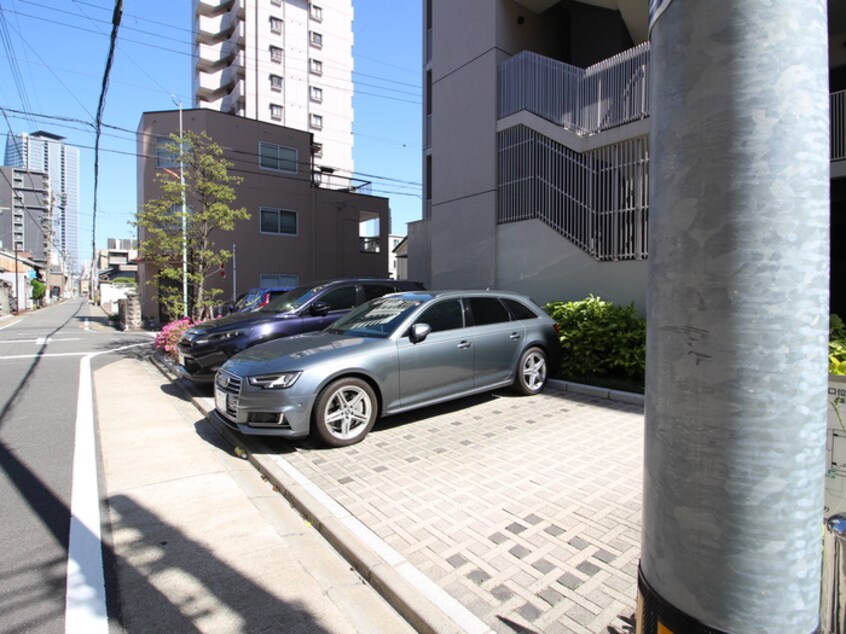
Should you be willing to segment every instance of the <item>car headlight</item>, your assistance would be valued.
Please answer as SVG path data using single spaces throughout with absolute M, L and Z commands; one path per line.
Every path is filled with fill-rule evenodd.
M 301 372 L 290 372 L 286 373 L 277 373 L 260 375 L 247 377 L 250 385 L 264 389 L 282 389 L 290 387 L 294 384 L 301 374 Z
M 195 345 L 202 345 L 222 341 L 242 336 L 245 332 L 235 330 L 233 331 L 227 331 L 220 333 L 215 333 L 197 338 L 194 342 Z

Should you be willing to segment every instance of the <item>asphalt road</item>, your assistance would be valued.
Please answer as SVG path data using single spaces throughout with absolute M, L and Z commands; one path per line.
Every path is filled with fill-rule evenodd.
M 0 632 L 65 632 L 67 578 L 76 422 L 78 409 L 81 361 L 87 358 L 95 369 L 119 358 L 108 351 L 151 341 L 149 335 L 123 333 L 112 327 L 85 300 L 73 300 L 21 316 L 0 320 L 0 514 L 0 544 Z

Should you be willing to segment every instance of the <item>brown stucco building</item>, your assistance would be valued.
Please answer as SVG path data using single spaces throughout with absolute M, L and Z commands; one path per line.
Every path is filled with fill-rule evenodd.
M 368 195 L 369 183 L 337 177 L 325 168 L 315 171 L 312 166 L 321 149 L 307 132 L 205 109 L 182 111 L 183 130 L 204 131 L 224 150 L 224 157 L 234 164 L 229 173 L 243 177 L 233 207 L 245 207 L 251 215 L 249 220 L 239 222 L 233 232 L 221 232 L 215 238 L 218 248 L 235 249 L 236 258 L 227 265 L 225 278 L 215 275 L 208 278 L 208 287 L 223 288 L 225 300 L 256 287 L 304 284 L 319 280 L 358 276 L 388 277 L 388 237 L 390 230 L 390 213 L 388 199 Z M 180 111 L 144 112 L 137 131 L 138 154 L 138 208 L 161 194 L 154 177 L 158 169 L 179 170 L 163 147 L 171 133 L 180 133 Z M 154 289 L 146 282 L 155 275 L 152 265 L 139 265 L 139 288 L 142 299 L 142 314 L 145 319 L 159 319 Z M 139 244 L 143 243 L 144 235 L 139 233 Z

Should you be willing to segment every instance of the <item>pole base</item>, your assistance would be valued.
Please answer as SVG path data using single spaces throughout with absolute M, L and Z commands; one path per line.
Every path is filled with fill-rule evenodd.
M 637 623 L 636 634 L 727 634 L 729 633 L 705 625 L 694 618 L 680 611 L 657 594 L 644 578 L 642 569 L 639 565 L 638 572 Z

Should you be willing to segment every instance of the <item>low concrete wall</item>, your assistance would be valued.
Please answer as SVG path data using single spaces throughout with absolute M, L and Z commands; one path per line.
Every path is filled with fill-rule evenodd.
M 118 313 L 118 302 L 126 297 L 131 293 L 137 294 L 135 287 L 128 285 L 117 285 L 109 283 L 101 283 L 99 293 L 99 303 L 108 316 Z
M 541 305 L 550 301 L 579 301 L 592 294 L 618 305 L 634 304 L 639 314 L 646 314 L 647 260 L 599 262 L 565 239 L 538 219 L 499 225 L 497 231 L 497 269 L 496 288 L 510 290 L 528 295 Z
M 120 327 L 123 331 L 132 330 L 140 330 L 142 326 L 140 299 L 136 292 L 130 292 L 125 298 L 118 300 L 118 310 Z

